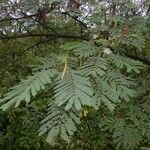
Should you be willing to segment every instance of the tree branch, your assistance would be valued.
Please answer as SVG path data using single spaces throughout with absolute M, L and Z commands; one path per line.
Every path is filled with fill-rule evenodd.
M 54 34 L 48 34 L 42 33 L 44 34 L 21 34 L 9 36 L 3 36 L 5 35 L 1 36 L 0 35 L 0 40 L 6 40 L 17 39 L 22 38 L 37 37 L 48 37 L 57 38 L 72 39 L 86 40 L 87 41 L 90 39 L 88 38 L 83 36 L 69 35 L 60 35 L 56 34 L 58 35 Z
M 140 61 L 147 65 L 150 65 L 150 59 L 146 59 L 136 56 L 135 56 L 125 53 L 124 55 L 132 59 Z

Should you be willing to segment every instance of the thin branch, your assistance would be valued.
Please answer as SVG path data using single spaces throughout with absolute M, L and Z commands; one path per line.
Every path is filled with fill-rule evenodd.
M 53 32 L 58 35 L 60 34 L 52 28 L 41 22 L 36 19 L 32 18 L 34 21 L 38 23 L 42 26 L 43 26 L 43 28 L 47 29 L 47 31 L 51 30 Z
M 37 37 L 48 37 L 57 38 L 72 39 L 86 40 L 87 41 L 90 39 L 88 38 L 83 36 L 69 35 L 60 35 L 56 34 L 58 35 L 54 34 L 48 34 L 42 33 L 44 34 L 21 34 L 9 36 L 4 36 L 4 35 L 0 37 L 0 40 L 6 40 L 17 39 L 22 38 Z
M 140 61 L 147 65 L 150 65 L 150 59 L 146 59 L 136 56 L 135 56 L 125 53 L 125 57 L 126 56 L 132 59 Z

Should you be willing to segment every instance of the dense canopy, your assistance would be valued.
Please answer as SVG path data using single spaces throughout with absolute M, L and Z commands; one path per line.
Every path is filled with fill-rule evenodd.
M 0 3 L 0 103 L 0 149 L 4 150 L 100 150 L 150 150 L 150 0 L 1 0 Z

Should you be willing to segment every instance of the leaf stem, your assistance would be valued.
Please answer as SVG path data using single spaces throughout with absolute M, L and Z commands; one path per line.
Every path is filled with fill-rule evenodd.
M 67 59 L 64 63 L 64 68 L 61 79 L 63 80 L 67 69 Z

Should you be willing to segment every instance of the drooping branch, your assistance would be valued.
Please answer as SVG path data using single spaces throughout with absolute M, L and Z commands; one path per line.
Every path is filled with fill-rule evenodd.
M 125 53 L 125 57 L 126 56 L 132 59 L 140 61 L 147 65 L 150 65 L 150 59 L 140 58 L 142 57 L 135 56 Z
M 48 37 L 57 38 L 72 39 L 80 40 L 84 40 L 88 41 L 90 39 L 84 36 L 69 35 L 62 35 L 58 34 L 60 35 L 56 34 L 48 34 L 42 33 L 44 34 L 21 34 L 8 36 L 4 36 L 4 35 L 0 37 L 0 40 L 5 40 L 18 39 L 23 38 L 38 37 Z
M 144 64 L 150 66 L 150 59 L 143 58 L 138 56 L 134 56 L 131 54 L 130 54 L 123 52 L 124 53 L 120 53 L 127 57 L 134 60 L 140 61 Z M 113 49 L 110 50 L 114 53 L 115 53 Z

